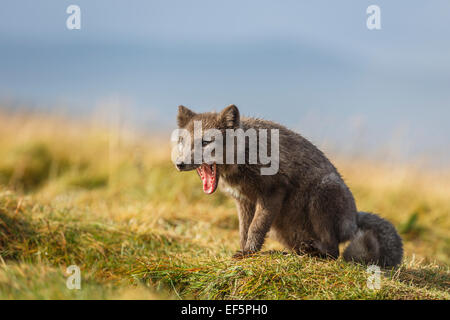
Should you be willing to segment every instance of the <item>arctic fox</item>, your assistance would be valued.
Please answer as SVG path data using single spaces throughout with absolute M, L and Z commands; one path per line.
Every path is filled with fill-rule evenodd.
M 351 192 L 336 169 L 322 152 L 305 138 L 279 124 L 269 121 L 253 118 L 241 117 L 238 108 L 234 105 L 230 105 L 220 112 L 196 113 L 183 106 L 179 106 L 177 120 L 178 128 L 187 132 L 188 139 L 180 139 L 179 144 L 188 150 L 175 160 L 177 169 L 181 171 L 196 170 L 202 180 L 204 192 L 211 195 L 219 185 L 235 199 L 239 219 L 240 245 L 241 249 L 233 257 L 242 258 L 257 252 L 262 248 L 265 238 L 268 233 L 286 247 L 300 254 L 307 254 L 335 259 L 339 257 L 339 243 L 351 241 L 343 253 L 343 258 L 347 261 L 354 261 L 366 264 L 377 264 L 383 267 L 393 267 L 401 264 L 403 252 L 402 240 L 391 223 L 372 213 L 358 212 Z M 259 139 L 265 136 L 267 145 L 254 147 L 251 142 L 240 149 L 235 135 L 230 139 L 227 135 L 230 130 L 240 130 L 245 133 L 251 131 Z M 202 152 L 214 145 L 215 158 L 206 160 L 201 156 L 199 161 L 193 161 L 196 146 Z M 217 152 L 226 148 L 232 145 L 233 159 L 239 156 L 239 152 L 244 153 L 246 161 L 226 161 L 224 152 Z M 275 166 L 267 162 L 261 163 L 261 152 L 264 148 L 270 153 Z M 228 139 L 211 139 L 211 135 L 206 136 L 207 130 L 214 130 L 215 134 L 220 133 Z M 261 169 L 273 166 L 278 170 L 272 174 L 262 174 Z M 195 130 L 196 124 L 202 124 L 200 134 Z M 256 158 L 251 161 L 251 152 L 257 150 Z M 250 134 L 245 134 L 243 141 L 250 140 Z M 277 131 L 277 136 L 270 135 L 267 131 Z

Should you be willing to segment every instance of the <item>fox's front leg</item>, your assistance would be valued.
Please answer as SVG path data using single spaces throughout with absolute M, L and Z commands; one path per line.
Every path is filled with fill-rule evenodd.
M 283 198 L 282 194 L 274 194 L 269 197 L 258 199 L 255 205 L 255 213 L 253 219 L 252 219 L 246 234 L 247 238 L 244 246 L 242 252 L 238 252 L 234 257 L 236 258 L 248 256 L 259 251 L 262 247 L 266 236 L 271 226 L 274 219 L 280 212 Z
M 255 214 L 255 210 L 256 206 L 255 203 L 245 199 L 240 199 L 235 201 L 236 203 L 238 212 L 239 224 L 240 240 L 240 244 L 241 250 L 236 253 L 233 257 L 237 258 L 241 257 L 246 245 L 248 235 L 248 231 Z

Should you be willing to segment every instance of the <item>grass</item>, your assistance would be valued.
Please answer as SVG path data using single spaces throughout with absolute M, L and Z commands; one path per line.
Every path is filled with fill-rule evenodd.
M 135 132 L 88 121 L 74 121 L 62 117 L 2 112 L 0 120 L 0 299 L 245 299 L 449 299 L 450 276 L 448 267 L 450 260 L 450 176 L 448 168 L 437 172 L 406 164 L 399 165 L 330 156 L 352 189 L 360 209 L 380 213 L 398 227 L 405 242 L 405 262 L 396 270 L 383 270 L 380 290 L 368 289 L 366 266 L 350 263 L 299 256 L 286 252 L 275 242 L 268 240 L 262 254 L 243 260 L 231 260 L 231 256 L 238 247 L 238 221 L 233 202 L 220 192 L 208 197 L 203 194 L 198 177 L 193 173 L 177 173 L 170 161 L 170 146 L 163 138 L 142 136 Z M 68 290 L 66 268 L 71 265 L 78 265 L 82 274 L 81 290 Z

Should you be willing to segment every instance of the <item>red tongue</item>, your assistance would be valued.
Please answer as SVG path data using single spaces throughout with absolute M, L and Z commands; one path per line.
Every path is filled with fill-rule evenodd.
M 203 183 L 203 189 L 205 193 L 210 194 L 214 192 L 215 191 L 216 181 L 216 175 L 215 162 L 212 166 L 206 165 L 208 164 L 203 164 L 197 169 L 199 173 Z M 214 169 L 211 168 L 213 167 Z

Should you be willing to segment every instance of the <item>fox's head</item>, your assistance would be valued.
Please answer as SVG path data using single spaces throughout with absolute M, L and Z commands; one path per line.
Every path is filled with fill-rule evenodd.
M 203 189 L 205 193 L 211 194 L 217 189 L 219 178 L 219 172 L 225 168 L 225 152 L 218 152 L 218 150 L 225 150 L 225 142 L 226 130 L 239 128 L 240 124 L 240 114 L 238 108 L 234 105 L 230 105 L 217 114 L 217 112 L 197 113 L 183 106 L 178 107 L 177 125 L 184 132 L 184 136 L 179 136 L 178 144 L 179 152 L 175 162 L 176 168 L 180 171 L 187 171 L 196 169 L 203 183 Z

